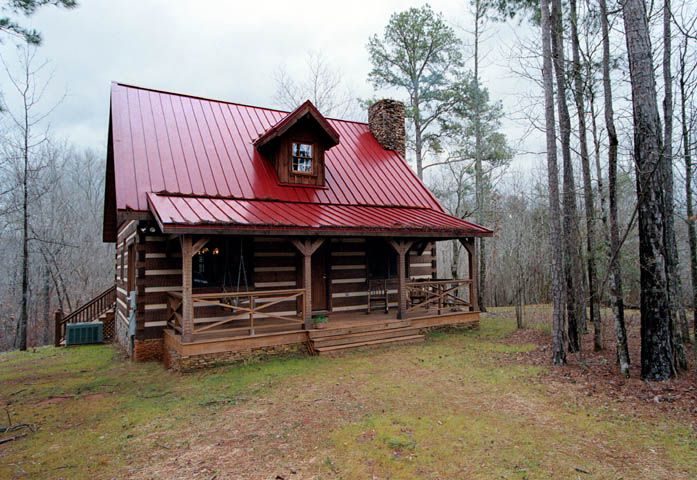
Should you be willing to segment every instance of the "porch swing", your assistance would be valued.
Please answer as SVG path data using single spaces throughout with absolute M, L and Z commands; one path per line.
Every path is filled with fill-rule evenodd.
M 236 284 L 234 293 L 239 294 L 242 283 L 244 281 L 244 292 L 249 292 L 249 287 L 244 254 L 244 243 L 242 239 L 240 239 L 239 261 L 238 263 Z M 231 249 L 229 248 L 230 244 L 229 238 L 225 238 L 225 257 L 224 261 L 225 265 L 225 271 L 223 277 L 222 287 L 223 293 L 232 293 L 228 288 L 228 280 L 232 277 L 232 273 L 230 270 L 230 258 L 229 253 Z M 240 295 L 236 295 L 233 297 L 224 297 L 223 301 L 221 302 L 236 308 L 240 305 Z

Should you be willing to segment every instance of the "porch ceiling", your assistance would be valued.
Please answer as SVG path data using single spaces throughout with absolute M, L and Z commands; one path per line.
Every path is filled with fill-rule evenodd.
M 392 206 L 347 205 L 236 199 L 193 196 L 178 196 L 150 193 L 148 197 L 148 205 L 163 232 L 168 233 L 228 233 L 310 235 L 381 235 L 450 238 L 493 235 L 490 230 L 434 209 Z

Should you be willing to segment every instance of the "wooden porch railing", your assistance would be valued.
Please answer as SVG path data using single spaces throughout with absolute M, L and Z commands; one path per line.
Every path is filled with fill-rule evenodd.
M 55 346 L 60 346 L 65 336 L 65 325 L 69 323 L 80 323 L 91 322 L 97 319 L 103 314 L 115 306 L 116 298 L 116 286 L 113 285 L 102 292 L 86 303 L 65 316 L 60 310 L 56 312 L 55 323 L 55 333 L 54 342 Z
M 468 308 L 472 307 L 470 299 L 465 299 L 460 296 L 462 288 L 468 286 L 468 297 L 471 293 L 472 279 L 435 279 L 433 280 L 426 280 L 406 282 L 408 301 L 407 312 L 412 312 L 419 309 L 423 309 L 427 310 L 435 308 L 440 316 L 443 309 L 451 309 L 463 307 Z
M 286 289 L 284 290 L 273 290 L 237 292 L 204 293 L 192 294 L 192 300 L 194 307 L 193 334 L 208 333 L 230 333 L 238 331 L 248 331 L 250 335 L 256 335 L 256 329 L 264 326 L 259 321 L 270 319 L 281 320 L 290 324 L 303 324 L 305 316 L 304 289 Z M 182 311 L 183 297 L 181 292 L 168 292 L 167 310 L 168 325 L 178 333 L 182 333 Z M 229 314 L 204 324 L 196 324 L 196 306 L 209 306 L 222 308 Z M 296 316 L 282 315 L 276 312 L 269 311 L 269 307 L 293 300 L 296 306 Z M 233 327 L 228 325 L 233 321 L 249 319 L 248 325 Z

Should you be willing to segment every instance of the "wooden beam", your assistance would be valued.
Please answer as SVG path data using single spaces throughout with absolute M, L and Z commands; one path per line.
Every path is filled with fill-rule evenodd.
M 323 243 L 325 239 L 323 238 L 313 239 L 292 239 L 291 241 L 301 254 L 307 256 L 311 256 Z
M 390 239 L 389 242 L 398 255 L 398 319 L 405 319 L 407 315 L 407 298 L 406 275 L 406 256 L 413 243 L 411 240 L 406 240 Z
M 291 241 L 293 244 L 303 256 L 303 267 L 302 272 L 304 294 L 303 305 L 303 313 L 305 329 L 312 329 L 312 299 L 311 295 L 312 287 L 312 271 L 311 260 L 312 254 L 324 243 L 324 238 L 317 239 L 292 239 Z
M 192 257 L 202 248 L 209 242 L 209 238 L 205 237 L 203 238 L 202 238 L 197 241 L 192 246 L 191 255 Z
M 478 286 L 478 263 L 474 237 L 459 238 L 459 240 L 468 253 L 468 268 L 469 276 L 471 281 L 469 291 L 470 310 L 479 312 L 478 296 L 477 292 Z
M 192 261 L 193 251 L 192 239 L 190 235 L 184 235 L 181 237 L 182 259 L 182 317 L 181 321 L 182 333 L 182 342 L 190 342 L 193 336 L 194 318 L 194 311 L 192 295 L 193 278 L 192 277 Z

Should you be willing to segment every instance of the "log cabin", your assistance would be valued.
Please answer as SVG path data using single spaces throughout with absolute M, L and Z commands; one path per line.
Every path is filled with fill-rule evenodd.
M 372 103 L 368 123 L 327 118 L 309 101 L 288 112 L 114 83 L 111 89 L 104 209 L 103 241 L 115 243 L 115 339 L 133 360 L 162 360 L 168 368 L 187 371 L 213 364 L 233 362 L 247 356 L 298 351 L 314 354 L 326 354 L 372 345 L 420 342 L 429 329 L 455 325 L 478 325 L 474 238 L 493 234 L 488 229 L 448 214 L 405 161 L 405 111 L 403 103 L 387 99 Z M 445 240 L 460 241 L 468 253 L 469 275 L 465 279 L 437 278 L 436 243 Z

